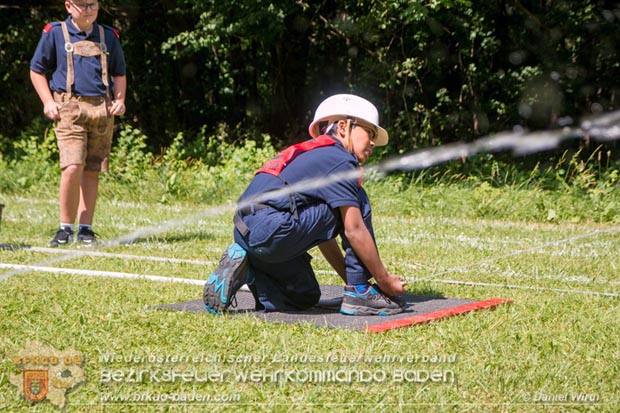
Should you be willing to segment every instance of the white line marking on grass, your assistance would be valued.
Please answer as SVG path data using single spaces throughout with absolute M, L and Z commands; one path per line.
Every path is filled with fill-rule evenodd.
M 620 297 L 620 293 L 601 292 L 581 290 L 563 289 L 542 287 L 514 285 L 508 284 L 475 282 L 452 280 L 426 280 L 429 282 L 462 285 L 470 286 L 493 287 L 530 290 L 541 291 L 550 291 L 564 293 L 568 293 L 590 295 L 595 295 L 611 297 Z
M 188 279 L 176 277 L 169 277 L 149 275 L 145 275 L 117 272 L 85 270 L 66 268 L 50 267 L 29 265 L 9 264 L 0 263 L 0 268 L 16 269 L 17 270 L 26 271 L 47 272 L 59 274 L 65 274 L 82 275 L 100 277 L 130 279 L 139 279 L 163 282 L 185 283 L 195 285 L 204 285 L 205 280 Z
M 212 265 L 216 263 L 212 261 L 194 260 L 163 257 L 147 256 L 143 256 L 126 254 L 108 253 L 95 251 L 75 250 L 65 250 L 54 248 L 31 247 L 27 248 L 23 248 L 31 251 L 49 253 L 72 254 L 78 256 L 90 256 L 112 258 L 130 259 L 151 261 L 171 263 L 183 263 L 199 265 Z
M 496 287 L 514 289 L 523 289 L 541 291 L 549 291 L 567 293 L 571 293 L 589 295 L 597 295 L 613 297 L 620 297 L 620 293 L 599 292 L 583 290 L 561 289 L 532 286 L 523 286 L 507 284 L 474 282 L 453 280 L 427 280 L 427 282 L 463 285 L 475 287 Z M 315 273 L 320 274 L 334 274 L 334 271 L 320 270 L 316 270 Z
M 29 205 L 45 203 L 46 204 L 58 204 L 58 199 L 51 199 L 29 198 L 18 196 L 15 197 L 11 199 L 14 200 L 14 201 L 28 203 Z
M 410 217 L 401 215 L 381 215 L 373 218 L 373 222 L 378 222 L 377 227 L 380 228 L 392 224 L 401 227 L 405 225 L 416 225 L 420 224 L 424 226 L 431 224 L 438 226 L 446 226 L 461 227 L 465 226 L 479 228 L 483 226 L 495 228 L 517 228 L 523 230 L 542 230 L 557 231 L 557 224 L 546 222 L 534 222 L 512 221 L 493 219 L 463 218 L 455 218 L 440 216 Z M 563 228 L 570 230 L 579 230 L 580 225 L 572 223 L 563 223 Z M 605 226 L 601 224 L 599 227 Z
M 415 278 L 406 280 L 410 282 L 428 281 L 436 278 L 442 275 L 464 270 L 476 266 L 489 263 L 506 258 L 530 252 L 536 251 L 549 246 L 553 246 L 601 234 L 613 232 L 620 230 L 620 227 L 617 227 L 604 230 L 598 230 L 585 234 L 575 236 L 560 240 L 553 241 L 545 243 L 529 248 L 512 252 L 504 255 L 483 260 L 457 267 L 433 274 L 427 277 L 421 278 Z
M 385 235 L 377 236 L 378 241 L 385 244 L 412 245 L 424 241 L 431 241 L 435 242 L 442 241 L 441 246 L 445 248 L 451 248 L 451 242 L 457 242 L 459 247 L 466 246 L 482 250 L 497 250 L 509 248 L 513 249 L 518 247 L 522 248 L 535 243 L 536 239 L 525 237 L 511 238 L 507 236 L 503 236 L 500 238 L 469 236 L 462 233 L 457 234 L 441 233 L 437 233 L 433 231 L 416 231 L 406 234 L 394 236 L 390 227 L 377 230 L 377 234 L 382 231 Z M 601 240 L 582 244 L 573 249 L 563 246 L 561 250 L 557 252 L 550 252 L 549 255 L 570 256 L 578 256 L 597 257 L 611 254 L 607 252 L 600 252 L 597 250 L 608 250 L 612 245 L 610 242 Z M 620 227 L 599 229 L 596 231 L 619 231 Z M 485 225 L 486 221 L 481 221 L 478 226 Z M 540 228 L 529 228 L 533 230 L 540 230 Z M 590 250 L 582 252 L 585 248 Z
M 531 275 L 525 272 L 512 270 L 504 271 L 501 270 L 500 266 L 489 264 L 483 264 L 476 268 L 470 268 L 457 271 L 460 273 L 473 273 L 477 275 L 490 274 L 498 277 L 511 278 L 517 278 L 529 280 L 549 280 L 567 283 L 595 284 L 608 285 L 618 285 L 620 282 L 610 280 L 606 278 L 592 278 L 585 275 L 555 275 L 547 273 L 542 275 Z
M 45 272 L 60 274 L 82 275 L 89 276 L 108 278 L 133 279 L 165 282 L 180 283 L 193 285 L 204 286 L 206 280 L 190 279 L 175 277 L 169 277 L 150 275 L 145 275 L 128 273 L 101 271 L 86 270 L 66 268 L 51 267 L 0 263 L 0 268 L 5 268 L 21 270 L 22 272 L 26 271 Z M 248 292 L 250 291 L 249 287 L 245 284 L 241 286 L 240 290 Z

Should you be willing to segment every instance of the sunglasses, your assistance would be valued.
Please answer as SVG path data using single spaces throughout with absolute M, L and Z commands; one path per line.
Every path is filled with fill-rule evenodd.
M 350 125 L 354 126 L 358 126 L 365 130 L 369 136 L 372 141 L 375 141 L 377 134 L 375 129 L 369 126 L 364 125 L 359 123 L 353 123 Z

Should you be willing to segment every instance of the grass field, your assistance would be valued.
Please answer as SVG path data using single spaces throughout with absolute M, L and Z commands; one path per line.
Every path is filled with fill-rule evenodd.
M 498 297 L 512 300 L 513 304 L 412 328 L 377 334 L 317 328 L 309 325 L 273 325 L 251 317 L 214 316 L 152 310 L 151 306 L 201 297 L 201 286 L 0 268 L 0 411 L 58 411 L 49 400 L 31 405 L 8 379 L 22 370 L 12 362 L 30 340 L 61 350 L 81 351 L 86 381 L 67 391 L 65 411 L 153 412 L 165 411 L 346 411 L 563 412 L 566 411 L 615 412 L 620 404 L 620 228 L 617 224 L 594 223 L 584 219 L 523 219 L 519 212 L 551 200 L 531 192 L 488 190 L 489 197 L 480 199 L 480 191 L 465 189 L 429 199 L 421 188 L 396 195 L 387 185 L 371 184 L 374 223 L 382 258 L 391 271 L 411 279 L 408 292 L 481 300 Z M 205 280 L 231 238 L 231 208 L 142 201 L 137 196 L 124 202 L 102 190 L 94 229 L 108 242 L 147 228 L 135 242 L 86 250 L 71 245 L 61 251 L 83 252 L 66 254 L 45 249 L 56 224 L 57 202 L 54 195 L 2 196 L 0 201 L 6 205 L 0 227 L 0 244 L 26 244 L 36 248 L 0 251 L 0 263 Z M 321 283 L 338 283 L 318 251 L 312 251 Z M 505 212 L 495 218 L 479 217 L 480 208 L 498 208 Z M 177 258 L 177 262 L 155 261 L 144 257 Z M 165 371 L 188 375 L 166 380 Z M 444 204 L 450 195 L 463 206 Z

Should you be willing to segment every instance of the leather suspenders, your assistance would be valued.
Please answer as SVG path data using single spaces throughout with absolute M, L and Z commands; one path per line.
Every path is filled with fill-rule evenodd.
M 65 41 L 65 48 L 67 59 L 66 92 L 70 98 L 72 93 L 71 89 L 75 78 L 73 55 L 86 56 L 95 56 L 99 55 L 101 60 L 102 76 L 102 81 L 106 88 L 106 95 L 109 95 L 109 86 L 107 64 L 107 55 L 106 57 L 107 47 L 105 41 L 104 27 L 98 24 L 100 43 L 96 43 L 92 41 L 84 40 L 73 43 L 71 42 L 66 22 L 62 21 L 61 24 Z

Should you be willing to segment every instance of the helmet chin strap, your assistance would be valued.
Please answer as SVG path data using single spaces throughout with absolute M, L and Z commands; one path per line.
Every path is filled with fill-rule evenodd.
M 346 123 L 345 136 L 343 142 L 343 144 L 346 150 L 351 153 L 354 153 L 353 142 L 352 144 L 351 135 L 351 126 L 352 120 L 347 118 Z

